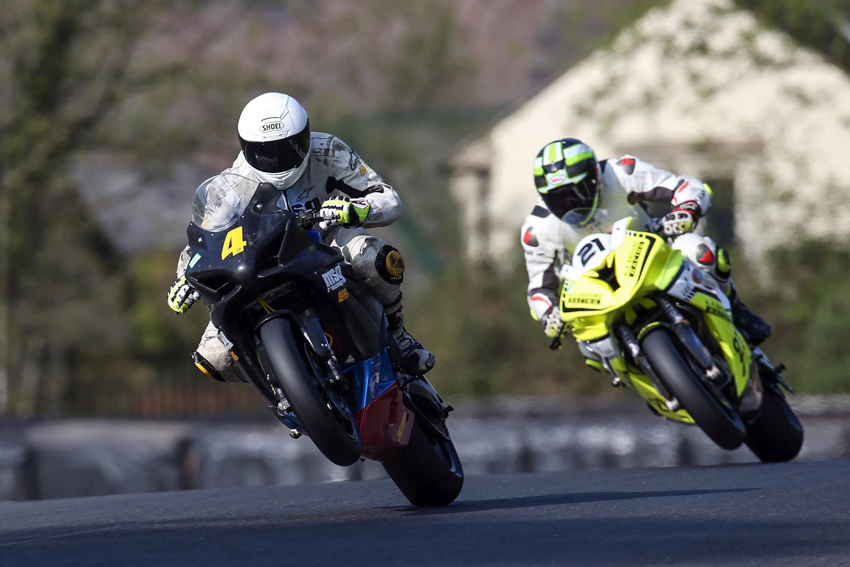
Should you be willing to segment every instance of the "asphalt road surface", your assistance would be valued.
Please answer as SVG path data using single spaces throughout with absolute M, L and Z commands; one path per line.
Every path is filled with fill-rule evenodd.
M 469 477 L 457 503 L 443 509 L 414 509 L 388 480 L 148 494 L 27 502 L 0 502 L 0 567 L 85 565 L 90 566 L 178 566 L 425 565 L 676 565 L 773 566 L 850 565 L 850 460 L 668 469 L 617 470 Z

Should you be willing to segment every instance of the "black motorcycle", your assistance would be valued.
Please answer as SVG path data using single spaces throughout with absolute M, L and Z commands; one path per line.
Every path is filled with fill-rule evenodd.
M 445 422 L 451 407 L 445 405 L 426 377 L 404 371 L 398 346 L 389 332 L 381 304 L 371 296 L 337 249 L 324 245 L 312 226 L 320 221 L 312 211 L 293 211 L 282 192 L 271 184 L 254 182 L 234 174 L 222 174 L 206 181 L 196 190 L 192 221 L 187 230 L 191 257 L 186 274 L 187 280 L 200 294 L 233 359 L 233 373 L 241 380 L 251 384 L 295 439 L 305 433 L 331 462 L 346 467 L 364 458 L 379 461 L 408 500 L 416 506 L 443 506 L 455 500 L 463 485 L 463 470 Z

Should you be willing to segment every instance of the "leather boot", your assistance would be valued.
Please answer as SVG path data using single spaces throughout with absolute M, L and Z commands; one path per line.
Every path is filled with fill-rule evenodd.
M 739 300 L 733 303 L 732 309 L 733 319 L 735 324 L 741 331 L 745 333 L 751 345 L 756 346 L 765 341 L 772 334 L 772 326 L 770 325 L 759 316 L 753 312 L 744 304 Z
M 398 299 L 389 306 L 385 306 L 385 311 L 388 321 L 388 331 L 396 340 L 400 351 L 397 362 L 404 370 L 412 374 L 425 374 L 434 367 L 436 360 L 434 354 L 429 351 L 404 329 L 403 297 L 399 295 Z

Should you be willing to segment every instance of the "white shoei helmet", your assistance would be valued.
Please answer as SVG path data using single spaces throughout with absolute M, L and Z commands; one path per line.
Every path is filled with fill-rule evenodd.
M 238 122 L 238 133 L 242 151 L 247 162 L 263 180 L 272 183 L 282 190 L 291 186 L 300 178 L 307 166 L 310 147 L 311 135 L 307 113 L 297 100 L 285 94 L 274 92 L 267 92 L 253 99 L 244 107 Z

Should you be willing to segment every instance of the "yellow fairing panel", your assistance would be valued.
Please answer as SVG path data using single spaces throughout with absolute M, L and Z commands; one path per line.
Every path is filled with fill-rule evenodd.
M 663 417 L 676 421 L 688 424 L 694 424 L 693 418 L 683 409 L 674 412 L 669 409 L 664 398 L 658 392 L 648 377 L 635 367 L 628 367 L 624 362 L 622 356 L 611 362 L 612 368 L 618 376 L 626 379 L 628 384 L 642 397 L 643 397 L 654 410 Z
M 666 418 L 676 421 L 688 424 L 695 424 L 693 418 L 683 409 L 674 412 L 669 409 L 664 398 L 658 393 L 651 381 L 648 377 L 642 374 L 630 374 L 632 385 L 635 389 L 652 407 L 657 413 Z
M 605 264 L 596 270 L 585 273 L 576 281 L 563 287 L 560 302 L 561 316 L 577 339 L 589 341 L 605 336 L 614 316 L 638 294 L 647 285 L 652 287 L 663 270 L 670 249 L 664 246 L 661 238 L 647 233 L 627 232 L 624 244 L 606 258 Z M 616 277 L 611 284 L 601 278 L 600 273 L 613 269 Z M 656 261 L 657 255 L 664 255 L 662 261 Z
M 750 379 L 751 357 L 751 352 L 745 340 L 734 324 L 731 317 L 720 301 L 703 293 L 697 293 L 690 303 L 702 311 L 709 330 L 719 344 L 725 361 L 735 378 L 737 394 L 741 394 L 745 389 Z

